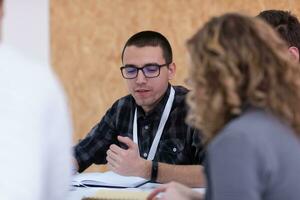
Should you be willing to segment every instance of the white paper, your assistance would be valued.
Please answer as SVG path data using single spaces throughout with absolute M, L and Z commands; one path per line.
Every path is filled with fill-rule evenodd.
M 130 187 L 136 187 L 141 185 L 149 181 L 145 179 L 140 177 L 127 176 L 123 176 L 115 173 L 111 171 L 107 171 L 109 172 L 99 173 L 95 172 L 78 174 L 73 177 L 72 185 L 75 186 L 89 186 L 110 187 L 125 187 L 123 188 Z

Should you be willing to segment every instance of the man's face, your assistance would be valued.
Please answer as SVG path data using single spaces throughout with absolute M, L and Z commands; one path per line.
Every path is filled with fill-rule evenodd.
M 172 79 L 175 73 L 175 64 L 171 63 L 169 67 L 165 66 L 160 68 L 160 74 L 158 77 L 150 78 L 145 77 L 142 71 L 140 69 L 136 78 L 132 79 L 126 79 L 128 89 L 131 94 L 134 98 L 137 104 L 143 108 L 145 112 L 147 112 L 153 109 L 162 97 L 167 89 L 169 80 Z M 134 65 L 139 68 L 140 68 L 150 63 L 155 63 L 161 65 L 166 64 L 161 47 L 145 46 L 146 47 L 127 46 L 124 52 L 123 59 L 123 65 Z

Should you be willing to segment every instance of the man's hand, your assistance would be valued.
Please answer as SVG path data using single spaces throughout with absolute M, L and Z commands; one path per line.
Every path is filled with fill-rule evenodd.
M 168 199 L 177 200 L 201 200 L 203 199 L 203 195 L 181 184 L 174 182 L 173 182 L 166 184 L 162 185 L 151 192 L 147 199 L 148 200 L 153 200 L 157 199 L 162 200 L 170 200 Z M 157 198 L 157 196 L 159 193 L 161 197 Z
M 140 157 L 139 152 L 138 145 L 133 142 L 130 138 L 126 137 L 118 136 L 118 140 L 122 143 L 126 144 L 129 148 L 125 150 L 114 144 L 110 146 L 109 150 L 107 152 L 107 156 L 106 158 L 108 163 L 108 168 L 112 171 L 122 175 L 129 176 L 137 176 L 145 178 L 149 178 L 149 172 L 151 168 L 151 162 L 144 159 Z

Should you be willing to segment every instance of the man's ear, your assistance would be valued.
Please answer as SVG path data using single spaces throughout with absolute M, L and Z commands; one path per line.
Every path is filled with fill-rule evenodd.
M 169 65 L 168 70 L 169 75 L 168 73 L 169 79 L 170 80 L 172 80 L 174 78 L 176 71 L 176 66 L 174 62 L 173 62 Z
M 297 47 L 293 46 L 292 46 L 290 47 L 289 47 L 288 51 L 289 51 L 293 58 L 295 58 L 295 60 L 299 61 L 299 49 Z

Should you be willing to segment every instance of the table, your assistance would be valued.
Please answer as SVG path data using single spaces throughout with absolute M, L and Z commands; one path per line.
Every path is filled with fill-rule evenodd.
M 69 194 L 66 200 L 80 200 L 83 198 L 81 197 L 89 196 L 93 195 L 97 190 L 102 190 L 100 189 L 107 190 L 107 189 L 114 190 L 126 190 L 145 191 L 150 191 L 159 186 L 161 184 L 153 183 L 147 183 L 137 188 L 130 188 L 118 189 L 114 188 L 98 187 L 71 187 L 70 190 Z
M 96 191 L 101 189 L 105 190 L 108 189 L 121 190 L 119 189 L 112 188 L 94 187 L 71 187 L 71 189 L 67 198 L 65 199 L 68 200 L 80 200 L 84 197 L 93 195 Z M 147 183 L 137 188 L 125 188 L 125 190 L 148 191 L 150 191 L 162 184 L 152 183 Z M 205 188 L 194 188 L 192 189 L 203 194 L 205 193 Z M 122 190 L 124 190 L 123 188 Z
M 86 186 L 82 187 L 78 187 L 70 186 L 70 190 L 66 200 L 81 200 L 83 197 L 92 196 L 99 190 L 121 190 L 142 191 L 146 191 L 150 193 L 152 190 L 160 186 L 162 184 L 148 182 L 136 188 L 122 188 L 98 187 L 88 187 Z M 87 180 L 102 180 L 102 181 L 111 183 L 115 183 L 115 181 L 122 181 L 119 183 L 124 183 L 124 179 L 126 184 L 128 182 L 130 183 L 132 179 L 127 179 L 131 177 L 124 177 L 112 172 L 105 172 L 103 173 L 86 173 L 78 174 L 74 175 L 72 183 L 77 183 L 78 181 Z M 206 192 L 204 188 L 195 188 L 193 189 L 199 192 L 202 193 Z M 136 181 L 136 180 L 133 176 L 133 180 Z

